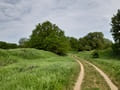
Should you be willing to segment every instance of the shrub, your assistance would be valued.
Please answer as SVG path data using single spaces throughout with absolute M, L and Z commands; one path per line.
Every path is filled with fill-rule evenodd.
M 98 51 L 94 51 L 92 54 L 92 58 L 99 58 L 99 54 Z

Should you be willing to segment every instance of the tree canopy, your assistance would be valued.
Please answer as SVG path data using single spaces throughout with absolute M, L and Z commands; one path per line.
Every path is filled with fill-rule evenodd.
M 69 41 L 71 49 L 72 50 L 74 51 L 78 51 L 78 45 L 79 47 L 78 39 L 77 39 L 74 37 L 67 37 Z
M 26 48 L 24 47 L 29 47 L 28 43 L 29 41 L 29 39 L 25 38 L 21 38 L 19 41 L 19 47 Z
M 33 31 L 31 36 L 30 37 L 29 42 L 28 42 L 31 48 L 41 49 L 49 51 L 51 51 L 60 55 L 62 55 L 66 54 L 67 50 L 68 52 L 69 47 L 69 43 L 65 35 L 64 36 L 64 31 L 62 31 L 57 25 L 50 23 L 52 22 L 47 21 L 41 24 L 38 24 L 34 30 Z
M 96 49 L 104 49 L 110 47 L 111 47 L 112 43 L 111 41 L 105 38 L 104 37 L 103 33 L 101 32 L 91 32 L 87 34 L 87 35 L 83 37 L 78 39 L 74 37 L 69 37 L 65 36 L 65 35 L 64 31 L 60 29 L 57 25 L 50 23 L 52 22 L 46 21 L 42 23 L 41 24 L 39 23 L 40 24 L 36 25 L 36 27 L 32 32 L 32 33 L 28 39 L 24 38 L 21 38 L 19 41 L 20 47 L 24 47 L 40 49 L 54 52 L 55 53 L 61 55 L 65 55 L 67 51 L 71 50 L 74 51 L 84 51 L 84 50 L 88 51 Z
M 91 32 L 89 33 L 85 36 L 84 37 L 79 39 L 79 45 L 78 50 L 80 51 L 87 50 L 88 51 L 96 49 L 103 49 L 111 46 L 112 42 L 109 40 L 105 38 L 104 37 L 103 33 L 101 32 Z M 107 41 L 107 42 L 106 43 L 106 41 Z M 110 46 L 107 46 L 108 45 Z
M 112 17 L 111 25 L 112 27 L 111 32 L 113 36 L 115 43 L 113 46 L 113 49 L 116 53 L 117 54 L 119 55 L 120 53 L 120 10 L 118 10 L 117 14 Z

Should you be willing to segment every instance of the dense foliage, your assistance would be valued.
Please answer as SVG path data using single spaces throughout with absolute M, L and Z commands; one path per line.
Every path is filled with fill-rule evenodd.
M 0 41 L 0 48 L 3 49 L 13 49 L 18 47 L 17 44 L 4 42 L 2 41 Z
M 112 24 L 111 22 L 112 27 L 111 32 L 113 36 L 115 43 L 113 46 L 113 49 L 115 53 L 119 55 L 120 53 L 120 10 L 118 10 L 117 14 L 112 17 Z
M 74 51 L 78 51 L 78 48 L 79 44 L 78 39 L 77 39 L 73 37 L 67 37 L 69 41 L 71 49 L 72 50 Z
M 94 52 L 93 50 L 92 57 L 93 58 L 99 58 L 99 52 L 95 50 Z
M 28 42 L 28 46 L 32 48 L 40 49 L 54 52 L 55 53 L 61 55 L 65 55 L 69 48 L 69 44 L 68 40 L 64 34 L 64 30 L 63 32 L 59 27 L 54 24 L 50 23 L 52 22 L 47 21 L 41 24 L 38 24 L 34 30 L 33 29 L 32 35 L 31 35 L 29 40 Z
M 92 33 L 88 33 L 85 37 L 79 39 L 79 45 L 78 50 L 80 51 L 84 51 L 84 50 L 88 51 L 96 49 L 104 49 L 110 47 L 112 44 L 113 43 L 109 40 L 105 38 L 104 37 L 103 33 L 101 32 L 90 32 Z
M 21 38 L 19 41 L 19 47 L 20 47 L 24 48 L 30 46 L 28 44 L 29 40 L 26 38 Z
M 108 39 L 104 38 L 104 36 L 102 32 L 93 32 L 89 33 L 85 36 L 81 38 L 77 39 L 73 37 L 68 37 L 69 42 L 70 44 L 71 50 L 80 51 L 87 51 L 99 49 L 104 49 L 108 48 L 112 46 L 112 41 L 111 41 Z
M 22 37 L 19 41 L 20 47 L 26 48 L 25 47 L 40 49 L 54 52 L 55 53 L 61 55 L 65 55 L 68 50 L 77 51 L 88 51 L 96 49 L 104 49 L 110 47 L 111 47 L 112 43 L 111 41 L 105 38 L 104 37 L 103 33 L 101 32 L 93 32 L 89 33 L 85 36 L 82 38 L 78 39 L 74 37 L 69 37 L 65 36 L 64 31 L 63 31 L 57 26 L 48 21 L 44 22 L 42 24 L 38 24 L 34 30 L 33 30 L 32 34 L 29 39 L 23 38 Z
M 104 37 L 103 33 L 101 32 L 91 32 L 87 34 L 87 35 L 83 37 L 78 39 L 74 37 L 69 37 L 65 36 L 64 31 L 60 29 L 57 25 L 50 23 L 52 22 L 46 21 L 41 24 L 39 23 L 33 31 L 29 38 L 21 38 L 19 41 L 19 47 L 22 48 L 34 48 L 42 50 L 50 51 L 55 53 L 59 55 L 66 55 L 67 51 L 71 51 L 69 50 L 76 51 L 87 51 L 99 49 L 105 49 L 109 47 L 111 47 L 112 43 L 111 41 L 105 38 Z M 16 44 L 12 44 L 3 42 L 0 42 L 0 48 L 7 49 L 12 48 L 16 48 L 17 46 Z

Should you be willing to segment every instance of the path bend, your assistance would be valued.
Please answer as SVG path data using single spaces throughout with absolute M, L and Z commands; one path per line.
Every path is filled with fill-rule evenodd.
M 117 86 L 113 84 L 111 80 L 109 78 L 103 71 L 93 64 L 87 61 L 85 62 L 87 63 L 95 68 L 105 80 L 110 88 L 112 90 L 118 90 Z
M 84 77 L 84 68 L 82 63 L 74 56 L 73 56 L 76 61 L 77 63 L 78 61 L 78 65 L 79 63 L 81 70 L 80 68 L 80 72 L 78 78 L 76 82 L 73 90 L 81 90 L 81 85 L 83 81 Z

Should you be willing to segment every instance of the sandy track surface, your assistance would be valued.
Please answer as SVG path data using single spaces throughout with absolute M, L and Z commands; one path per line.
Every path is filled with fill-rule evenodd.
M 93 64 L 87 61 L 86 60 L 87 63 L 95 68 L 105 80 L 110 88 L 112 89 L 110 90 L 118 90 L 117 86 L 112 83 L 112 82 L 106 74 L 100 69 Z M 76 88 L 76 90 L 77 90 L 77 89 Z
M 76 82 L 73 90 L 81 90 L 81 85 L 83 81 L 84 75 L 84 68 L 82 63 L 74 56 L 74 59 L 79 63 L 81 70 L 80 68 L 80 72 L 78 78 Z

